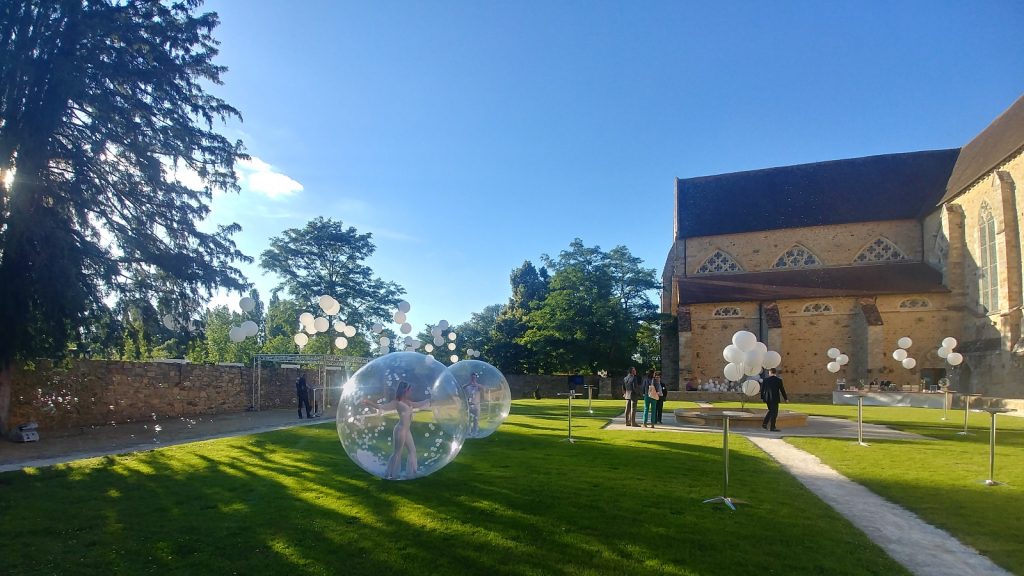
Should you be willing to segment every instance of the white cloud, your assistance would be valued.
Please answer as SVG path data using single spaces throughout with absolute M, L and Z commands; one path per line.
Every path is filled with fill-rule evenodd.
M 241 185 L 251 191 L 262 194 L 272 199 L 286 198 L 296 194 L 304 189 L 302 184 L 281 172 L 275 171 L 274 167 L 259 158 L 254 156 L 247 160 L 241 161 L 237 164 L 239 181 Z

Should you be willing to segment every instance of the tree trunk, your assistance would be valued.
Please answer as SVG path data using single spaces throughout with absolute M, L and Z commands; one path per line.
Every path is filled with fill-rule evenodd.
M 13 372 L 13 363 L 8 361 L 0 365 L 0 435 L 5 436 L 11 427 L 9 420 L 10 412 L 10 402 L 12 386 Z

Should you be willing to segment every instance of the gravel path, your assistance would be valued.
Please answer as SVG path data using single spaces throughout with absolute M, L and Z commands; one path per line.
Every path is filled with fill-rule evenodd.
M 783 467 L 820 498 L 849 520 L 891 556 L 914 574 L 922 576 L 980 576 L 985 575 L 1002 576 L 1010 574 L 973 549 L 960 543 L 950 534 L 926 523 L 910 512 L 883 499 L 824 464 L 816 457 L 787 443 L 783 439 L 748 436 L 750 440 L 780 463 Z

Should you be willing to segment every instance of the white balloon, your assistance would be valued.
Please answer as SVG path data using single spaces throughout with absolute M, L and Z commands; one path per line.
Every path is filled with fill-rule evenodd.
M 166 314 L 162 320 L 165 327 L 170 330 L 177 330 L 177 323 L 175 319 L 171 314 Z
M 778 352 L 774 351 L 768 351 L 765 355 L 763 362 L 763 366 L 767 369 L 776 368 L 781 364 L 781 356 Z
M 449 340 L 455 341 L 457 338 L 457 334 L 454 332 L 450 332 L 448 335 Z
M 444 344 L 444 340 L 441 336 L 437 336 L 433 338 L 433 344 L 436 346 L 441 346 Z
M 913 369 L 916 365 L 916 359 L 909 357 L 902 360 L 902 366 L 907 369 Z
M 336 347 L 340 349 L 345 349 L 348 345 L 348 339 L 342 336 L 340 336 L 335 339 L 335 343 Z
M 459 361 L 459 357 L 456 355 L 451 355 L 450 358 L 451 363 L 456 363 Z
M 417 340 L 413 340 L 410 344 L 410 346 L 412 350 L 416 350 L 420 348 L 421 347 L 423 343 L 421 341 Z
M 744 352 L 743 364 L 747 366 L 760 368 L 762 366 L 763 354 L 758 349 L 754 348 L 754 349 Z
M 755 345 L 755 349 L 759 351 L 762 355 L 766 353 L 767 353 L 768 349 L 766 345 L 762 342 L 757 341 Z
M 845 365 L 849 363 L 849 359 L 848 355 L 844 354 L 841 354 L 834 360 L 842 366 Z
M 381 347 L 387 347 L 389 346 L 391 341 L 390 340 L 387 336 L 383 336 L 381 337 L 380 337 L 378 342 Z
M 258 326 L 255 322 L 251 320 L 247 320 L 241 324 L 240 329 L 243 334 L 243 338 L 245 337 L 256 336 L 259 330 Z
M 893 351 L 892 356 L 894 360 L 901 362 L 907 358 L 909 353 L 904 349 L 900 348 Z
M 328 315 L 337 315 L 340 311 L 341 305 L 336 301 L 332 301 L 331 305 L 323 311 Z
M 447 320 L 440 320 L 437 326 L 442 330 L 448 329 L 449 328 L 449 324 Z
M 314 335 L 318 332 L 316 328 L 314 323 L 311 322 L 311 323 L 304 325 L 303 328 L 308 335 Z
M 400 332 L 404 334 L 408 334 L 412 332 L 412 327 L 410 323 L 407 322 L 402 324 L 400 328 Z
M 732 338 L 732 343 L 740 349 L 745 352 L 753 349 L 757 343 L 757 339 L 755 335 L 748 331 L 742 330 L 735 333 Z
M 937 354 L 940 358 L 945 359 L 952 353 L 952 350 L 943 346 L 938 349 Z
M 375 334 L 379 334 L 383 329 L 383 325 L 380 323 L 374 323 L 371 327 L 371 332 Z
M 317 332 L 326 332 L 329 328 L 329 321 L 324 317 L 318 317 L 314 320 L 313 325 Z
M 832 361 L 827 364 L 827 370 L 832 373 L 837 373 L 841 368 L 841 367 L 836 361 Z
M 237 326 L 233 326 L 229 331 L 229 339 L 233 342 L 240 342 L 245 339 L 245 335 L 243 329 Z
M 242 311 L 249 312 L 253 310 L 255 306 L 255 302 L 253 298 L 247 296 L 240 299 L 239 306 Z
M 466 352 L 466 355 L 470 357 L 472 357 L 474 352 L 474 349 L 470 348 L 468 348 Z
M 748 364 L 744 363 L 743 368 L 744 374 L 748 376 L 755 376 L 761 373 L 762 367 L 760 363 L 754 364 Z
M 346 326 L 344 321 L 340 320 L 335 320 L 332 324 L 334 331 L 340 333 L 344 331 Z
M 946 348 L 952 351 L 957 346 L 958 342 L 954 337 L 947 337 L 942 340 L 942 347 Z
M 436 327 L 431 328 L 430 332 L 431 336 L 436 337 L 441 336 L 443 331 L 440 327 L 434 326 Z
M 299 317 L 299 321 L 302 326 L 306 326 L 310 324 L 314 321 L 314 316 L 309 312 L 303 312 Z
M 726 361 L 730 363 L 741 363 L 743 360 L 743 353 L 737 346 L 730 344 L 723 349 L 723 356 Z
M 731 381 L 739 381 L 743 375 L 743 371 L 741 365 L 736 363 L 730 363 L 725 366 L 723 371 L 725 378 Z
M 454 351 L 456 348 L 456 344 L 454 343 L 448 343 L 447 346 L 448 350 Z
M 305 346 L 308 342 L 308 336 L 304 333 L 300 332 L 294 335 L 293 340 L 295 344 L 301 347 Z
M 480 357 L 481 353 L 480 351 L 476 351 L 475 349 L 473 356 L 477 358 Z
M 954 366 L 960 365 L 963 361 L 963 357 L 961 353 L 957 352 L 951 352 L 946 359 L 949 364 Z
M 897 343 L 899 348 L 906 349 L 912 346 L 913 341 L 908 337 L 904 336 L 904 337 L 899 338 Z
M 428 353 L 430 353 L 434 350 L 434 346 L 431 344 L 426 344 L 424 347 L 424 351 Z
M 407 313 L 411 310 L 411 306 L 409 302 L 403 300 L 398 303 L 397 308 L 400 312 Z
M 750 396 L 754 396 L 758 394 L 760 390 L 760 384 L 758 381 L 750 379 L 743 382 L 742 386 L 742 390 L 745 395 Z
M 331 296 L 327 295 L 321 295 L 318 299 L 318 303 L 321 309 L 322 309 L 326 312 L 327 309 L 330 308 L 331 304 L 334 300 Z
M 357 332 L 356 327 L 351 325 L 347 325 L 344 327 L 343 334 L 348 338 L 354 337 Z
M 837 348 L 833 347 L 828 349 L 827 354 L 828 358 L 834 359 L 838 357 L 841 353 L 841 351 Z
M 407 319 L 406 314 L 400 311 L 396 311 L 393 316 L 394 322 L 398 324 L 402 324 L 406 322 Z

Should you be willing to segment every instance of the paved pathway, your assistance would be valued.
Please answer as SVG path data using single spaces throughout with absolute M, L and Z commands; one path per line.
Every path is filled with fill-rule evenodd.
M 1013 576 L 1006 571 L 944 531 L 928 524 L 910 512 L 878 496 L 824 464 L 816 457 L 785 442 L 783 436 L 806 436 L 857 439 L 857 422 L 844 419 L 810 416 L 806 427 L 793 427 L 776 434 L 759 428 L 730 427 L 730 434 L 746 436 L 825 502 L 849 520 L 892 557 L 913 573 L 920 576 Z M 613 419 L 606 428 L 650 432 L 703 432 L 721 435 L 721 428 L 676 423 L 674 415 L 666 411 L 663 423 L 652 429 L 625 427 L 624 414 Z M 863 424 L 864 439 L 903 439 L 930 440 L 925 437 L 871 424 Z
M 815 494 L 849 520 L 891 556 L 913 573 L 921 576 L 1010 575 L 1010 573 L 996 565 L 973 549 L 960 543 L 950 534 L 926 523 L 912 513 L 883 499 L 822 463 L 818 458 L 787 443 L 782 439 L 751 436 L 750 440 L 771 456 Z

